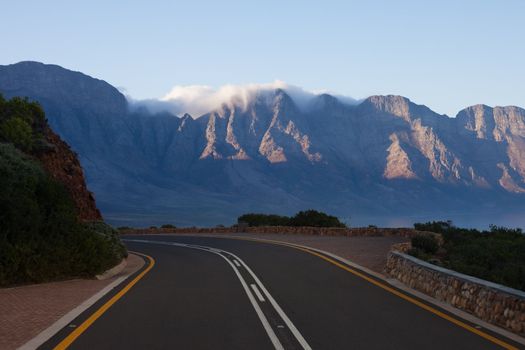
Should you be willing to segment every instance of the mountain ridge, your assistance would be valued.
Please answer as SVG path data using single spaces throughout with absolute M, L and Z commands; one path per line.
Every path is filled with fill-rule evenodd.
M 307 107 L 300 107 L 284 89 L 256 93 L 248 103 L 226 103 L 198 117 L 185 114 L 181 118 L 169 113 L 149 113 L 130 107 L 124 96 L 113 87 L 95 84 L 87 75 L 80 87 L 57 81 L 52 70 L 32 80 L 6 66 L 0 66 L 0 91 L 8 96 L 15 90 L 42 103 L 53 127 L 79 154 L 90 185 L 93 189 L 103 213 L 115 223 L 142 222 L 147 224 L 171 221 L 181 224 L 204 224 L 231 223 L 237 215 L 249 211 L 264 211 L 285 214 L 308 208 L 327 210 L 342 217 L 349 215 L 380 218 L 373 223 L 381 223 L 381 216 L 416 215 L 430 213 L 478 212 L 522 208 L 525 189 L 525 110 L 515 106 L 493 107 L 474 105 L 459 111 L 455 118 L 437 113 L 402 96 L 371 96 L 356 104 L 348 104 L 329 94 L 315 95 Z M 34 88 L 55 84 L 51 90 L 64 90 L 46 95 Z M 79 103 L 74 102 L 78 93 L 85 94 Z M 15 84 L 12 77 L 17 74 L 22 76 Z M 69 71 L 62 68 L 60 75 L 67 76 Z M 65 99 L 60 99 L 70 90 L 75 90 Z M 147 198 L 151 205 L 141 204 Z

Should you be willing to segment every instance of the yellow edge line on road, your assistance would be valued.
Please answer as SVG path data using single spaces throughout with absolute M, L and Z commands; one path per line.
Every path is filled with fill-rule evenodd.
M 66 349 L 84 332 L 101 316 L 114 304 L 123 296 L 146 274 L 152 269 L 155 264 L 155 260 L 151 257 L 147 255 L 133 252 L 138 255 L 141 255 L 145 257 L 149 260 L 149 264 L 146 268 L 121 290 L 95 312 L 71 333 L 58 344 L 53 350 L 59 350 Z
M 519 350 L 519 349 L 493 336 L 473 327 L 438 310 L 407 295 L 385 284 L 367 276 L 360 272 L 334 260 L 314 251 L 288 243 L 247 238 L 235 237 L 236 239 L 280 245 L 294 248 L 318 257 L 326 261 L 371 283 L 395 295 L 420 307 L 475 334 L 508 350 Z

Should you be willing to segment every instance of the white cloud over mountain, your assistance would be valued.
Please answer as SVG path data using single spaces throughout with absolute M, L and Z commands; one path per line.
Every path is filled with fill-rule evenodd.
M 224 104 L 232 103 L 245 108 L 255 95 L 280 89 L 284 90 L 294 101 L 301 108 L 307 108 L 309 102 L 316 96 L 326 91 L 309 91 L 297 86 L 289 84 L 280 80 L 273 81 L 275 82 L 264 84 L 253 84 L 237 85 L 229 84 L 216 88 L 206 85 L 176 85 L 163 97 L 157 100 L 130 101 L 136 106 L 142 106 L 148 108 L 151 112 L 168 111 L 180 116 L 187 112 L 196 118 L 204 114 L 221 107 Z M 354 103 L 355 99 L 335 95 L 346 103 Z

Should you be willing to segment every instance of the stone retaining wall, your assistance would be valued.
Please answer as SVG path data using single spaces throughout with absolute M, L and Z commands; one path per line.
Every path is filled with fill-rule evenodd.
M 189 233 L 212 234 L 251 233 L 249 234 L 291 234 L 310 235 L 333 236 L 394 236 L 410 238 L 416 235 L 424 232 L 408 228 L 377 228 L 373 227 L 349 228 L 304 227 L 276 226 L 261 226 L 259 227 L 246 227 L 202 228 L 195 227 L 181 228 L 157 228 L 135 229 L 134 228 L 119 230 L 123 234 L 128 234 L 132 233 L 141 234 L 148 234 L 169 233 L 180 234 Z
M 510 288 L 433 265 L 403 253 L 393 251 L 389 253 L 385 271 L 387 275 L 397 279 L 409 287 L 436 298 L 464 311 L 468 312 L 485 321 L 500 326 L 520 335 L 525 335 L 525 292 Z

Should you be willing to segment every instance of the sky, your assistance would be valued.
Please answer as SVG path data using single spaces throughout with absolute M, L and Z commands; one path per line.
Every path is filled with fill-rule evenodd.
M 525 106 L 525 23 L 525 0 L 359 1 L 291 1 L 237 1 L 167 1 L 99 0 L 81 1 L 0 0 L 0 65 L 29 60 L 56 64 L 105 80 L 136 99 L 163 98 L 176 86 L 201 85 L 217 88 L 227 84 L 262 84 L 279 80 L 312 91 L 328 91 L 358 99 L 377 94 L 399 94 L 426 105 L 437 112 L 453 116 L 462 108 L 475 104 Z

